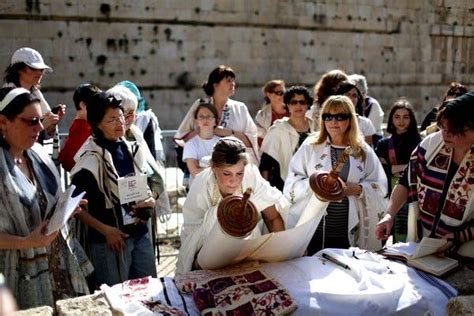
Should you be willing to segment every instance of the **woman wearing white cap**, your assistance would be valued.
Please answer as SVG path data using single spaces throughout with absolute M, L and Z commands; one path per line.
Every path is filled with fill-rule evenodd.
M 55 129 L 59 121 L 65 113 L 65 105 L 62 104 L 58 105 L 56 113 L 51 112 L 51 108 L 47 102 L 39 89 L 39 85 L 43 76 L 44 72 L 52 72 L 52 68 L 45 63 L 40 53 L 32 48 L 24 47 L 15 51 L 12 57 L 11 62 L 5 71 L 4 82 L 5 80 L 5 86 L 16 87 L 21 87 L 27 89 L 36 97 L 40 100 L 43 119 L 42 121 L 45 132 L 45 137 L 48 138 L 54 135 Z

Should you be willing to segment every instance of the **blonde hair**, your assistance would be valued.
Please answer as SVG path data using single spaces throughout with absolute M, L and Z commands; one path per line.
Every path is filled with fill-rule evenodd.
M 365 162 L 366 155 L 363 149 L 364 143 L 365 142 L 359 130 L 358 119 L 352 102 L 348 97 L 340 95 L 334 95 L 336 96 L 331 96 L 323 103 L 320 116 L 320 133 L 318 134 L 314 144 L 323 144 L 330 136 L 323 121 L 322 116 L 324 114 L 330 114 L 343 113 L 351 115 L 348 128 L 345 133 L 348 144 L 353 149 L 353 157 L 358 158 Z

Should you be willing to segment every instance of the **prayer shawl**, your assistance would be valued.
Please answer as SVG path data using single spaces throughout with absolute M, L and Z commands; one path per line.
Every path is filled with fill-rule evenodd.
M 299 138 L 299 134 L 289 122 L 289 118 L 284 118 L 274 122 L 274 125 L 269 130 L 261 146 L 261 152 L 269 155 L 279 163 L 281 179 L 286 180 L 288 172 L 288 167 L 290 160 L 297 149 Z M 312 133 L 312 120 L 308 118 L 310 130 Z
M 229 98 L 223 110 L 219 125 L 223 127 L 228 128 L 234 131 L 244 133 L 251 144 L 253 148 L 247 148 L 247 151 L 251 156 L 256 164 L 258 163 L 257 128 L 251 117 L 245 104 L 241 102 L 230 99 Z M 191 131 L 195 130 L 194 119 L 194 113 L 197 107 L 203 100 L 198 99 L 192 105 L 181 123 L 175 136 L 175 139 L 182 139 Z M 213 103 L 212 98 L 204 100 L 204 101 Z
M 36 196 L 37 186 L 42 188 L 47 202 L 46 214 L 54 207 L 61 192 L 59 176 L 51 159 L 38 143 L 26 152 L 31 161 L 37 184 L 33 185 L 15 164 L 12 157 L 6 149 L 0 147 L 0 233 L 18 236 L 28 236 L 44 219 Z M 0 250 L 0 272 L 4 274 L 7 281 L 7 285 L 12 291 L 21 309 L 45 305 L 54 306 L 52 277 L 49 272 L 49 264 L 48 260 L 49 248 L 44 247 L 19 250 Z M 84 275 L 90 274 L 93 268 L 75 239 L 72 238 L 67 225 L 61 229 L 58 238 L 62 238 L 67 242 L 59 241 L 60 253 L 54 254 L 60 256 L 63 266 L 66 271 L 76 293 L 88 294 L 88 287 Z
M 268 130 L 272 124 L 272 111 L 271 104 L 265 104 L 257 113 L 254 119 L 257 127 L 257 134 L 258 138 L 262 138 L 263 139 L 266 135 L 268 131 Z
M 190 271 L 196 254 L 197 254 L 205 241 L 206 237 L 210 232 L 217 220 L 217 208 L 218 204 L 222 198 L 216 182 L 214 174 L 209 167 L 197 175 L 192 184 L 183 207 L 183 216 L 184 220 L 183 227 L 181 234 L 181 246 L 178 257 L 176 275 Z M 252 188 L 252 193 L 250 199 L 255 205 L 257 210 L 260 212 L 267 208 L 274 205 L 285 223 L 288 203 L 280 191 L 273 187 L 265 180 L 261 176 L 257 167 L 252 164 L 247 164 L 245 168 L 244 175 L 241 187 L 237 194 L 241 194 L 248 188 Z M 256 227 L 249 238 L 260 236 L 262 233 L 262 221 Z
M 437 132 L 426 137 L 413 152 L 410 161 L 408 171 L 409 187 L 409 199 L 415 212 L 419 211 L 419 217 L 423 226 L 423 236 L 429 236 L 436 215 L 441 208 L 441 216 L 435 232 L 437 236 L 442 236 L 450 232 L 461 230 L 473 225 L 474 219 L 474 147 L 466 154 L 450 184 L 444 203 L 440 206 L 440 198 L 444 187 L 445 181 L 452 158 L 453 150 L 445 147 L 441 132 Z M 474 258 L 474 241 L 470 241 L 463 244 L 459 251 L 462 256 Z M 416 225 L 416 221 L 410 221 L 409 226 L 412 230 Z
M 153 127 L 153 138 L 156 158 L 160 161 L 165 161 L 166 158 L 162 142 L 162 131 L 159 125 L 158 119 L 151 109 L 145 111 L 137 113 L 137 116 L 134 124 L 140 129 L 143 134 L 150 124 L 151 123 Z
M 375 225 L 386 209 L 387 181 L 386 175 L 378 158 L 370 146 L 363 142 L 363 148 L 366 154 L 365 162 L 350 155 L 350 168 L 347 182 L 358 183 L 364 188 L 361 197 L 349 196 L 348 238 L 351 245 L 365 248 L 380 244 L 375 238 Z M 288 229 L 295 226 L 302 212 L 307 206 L 313 193 L 309 184 L 309 178 L 315 171 L 328 171 L 332 169 L 330 146 L 329 140 L 322 144 L 314 144 L 317 136 L 308 136 L 290 161 L 288 175 L 285 183 L 284 194 L 291 202 L 288 221 Z

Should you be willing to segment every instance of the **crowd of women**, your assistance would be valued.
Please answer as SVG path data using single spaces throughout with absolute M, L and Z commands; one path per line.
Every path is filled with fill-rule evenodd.
M 303 86 L 286 87 L 284 80 L 270 80 L 263 88 L 265 104 L 253 119 L 244 103 L 232 99 L 236 86 L 236 74 L 231 68 L 223 65 L 213 69 L 203 87 L 205 95 L 193 103 L 179 126 L 175 139 L 183 168 L 190 174 L 191 182 L 183 211 L 184 222 L 177 268 L 177 274 L 200 268 L 195 259 L 216 219 L 217 204 L 226 196 L 240 194 L 249 187 L 255 192 L 250 196 L 260 214 L 262 224 L 255 227 L 253 235 L 284 230 L 295 226 L 302 212 L 312 200 L 309 178 L 315 171 L 330 171 L 348 146 L 352 153 L 338 173 L 344 184 L 344 196 L 341 201 L 329 203 L 307 249 L 308 256 L 324 248 L 347 248 L 351 245 L 373 250 L 392 234 L 395 241 L 404 241 L 408 227 L 418 227 L 418 235 L 448 239 L 448 243 L 439 251 L 462 260 L 469 265 L 474 264 L 474 94 L 458 83 L 452 83 L 435 114 L 427 116 L 426 129 L 420 136 L 412 106 L 406 98 L 396 100 L 390 110 L 387 123 L 388 137 L 384 137 L 382 127 L 384 114 L 378 102 L 368 95 L 365 77 L 336 70 L 325 73 L 311 91 Z M 14 53 L 5 75 L 5 86 L 0 89 L 0 181 L 0 269 L 21 308 L 43 305 L 53 305 L 56 300 L 88 293 L 102 283 L 111 285 L 133 278 L 156 274 L 156 214 L 169 210 L 162 175 L 162 150 L 156 116 L 148 110 L 137 86 L 129 81 L 120 82 L 105 92 L 90 84 L 83 84 L 74 91 L 74 102 L 77 112 L 59 159 L 70 175 L 77 192 L 86 191 L 85 197 L 67 225 L 57 233 L 45 230 L 61 191 L 58 172 L 49 156 L 37 142 L 54 136 L 65 109 L 64 104 L 51 109 L 38 88 L 44 72 L 51 70 L 38 52 L 30 48 L 21 48 Z M 146 177 L 146 197 L 136 202 L 121 203 L 119 185 L 125 177 Z M 407 220 L 408 204 L 418 211 L 414 221 Z

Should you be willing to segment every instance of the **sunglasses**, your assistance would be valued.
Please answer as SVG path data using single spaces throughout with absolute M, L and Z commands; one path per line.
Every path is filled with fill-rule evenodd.
M 36 126 L 40 124 L 41 120 L 39 117 L 35 117 L 31 119 L 27 119 L 22 117 L 18 117 L 22 122 L 31 127 Z
M 283 96 L 284 95 L 284 91 L 280 90 L 276 91 L 273 91 L 272 93 L 278 96 Z
M 333 120 L 334 119 L 337 121 L 344 121 L 350 119 L 351 115 L 352 114 L 343 113 L 339 113 L 335 114 L 324 113 L 322 116 L 323 121 L 327 121 L 328 122 Z
M 307 105 L 307 104 L 306 100 L 292 100 L 288 103 L 291 105 L 296 105 L 298 104 L 303 105 Z

